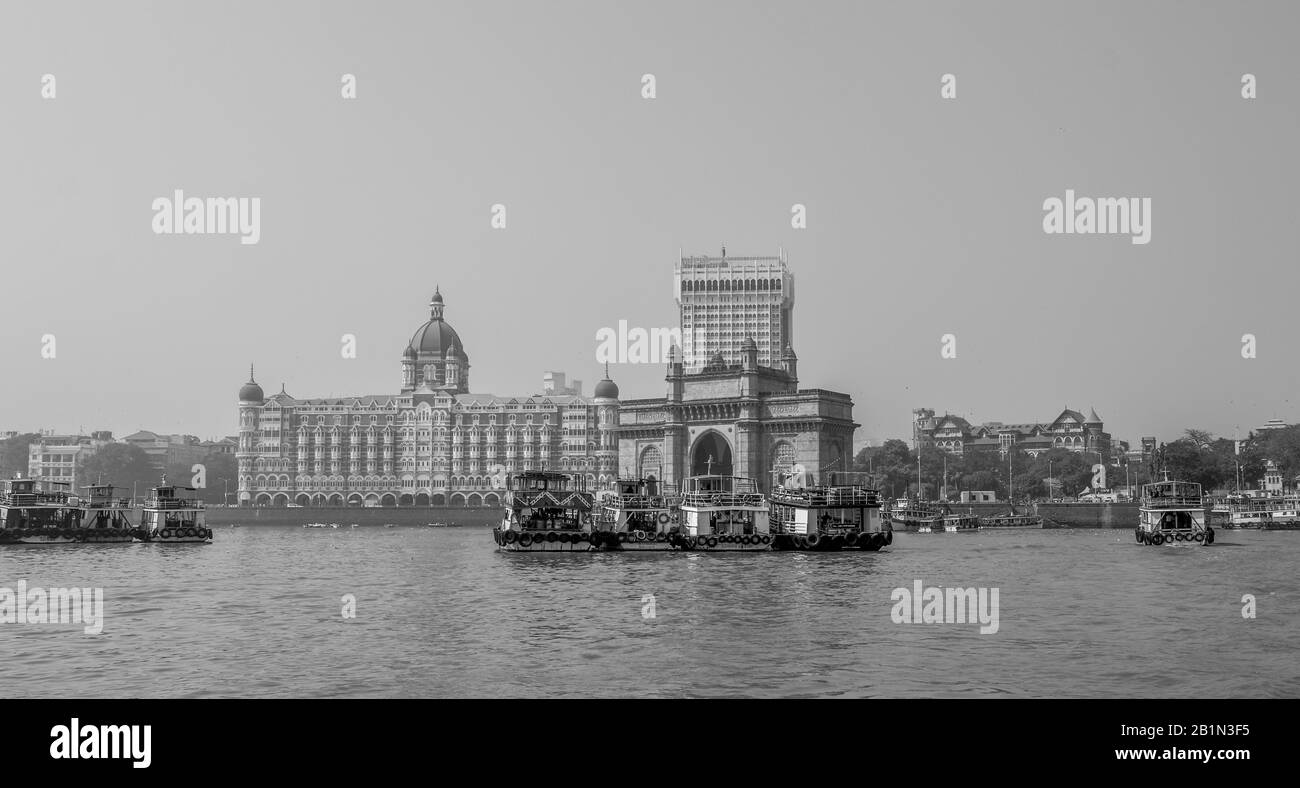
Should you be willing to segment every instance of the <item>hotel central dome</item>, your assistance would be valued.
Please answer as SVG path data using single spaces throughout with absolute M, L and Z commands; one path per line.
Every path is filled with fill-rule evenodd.
M 424 359 L 433 356 L 441 357 L 453 355 L 463 360 L 467 359 L 461 339 L 453 327 L 443 319 L 444 303 L 439 290 L 435 287 L 435 292 L 430 302 L 431 319 L 417 329 L 408 344 L 408 351 L 412 352 L 419 358 Z
M 429 391 L 468 393 L 469 360 L 458 333 L 443 318 L 445 306 L 440 291 L 436 288 L 430 302 L 430 319 L 417 329 L 402 354 L 402 393 Z

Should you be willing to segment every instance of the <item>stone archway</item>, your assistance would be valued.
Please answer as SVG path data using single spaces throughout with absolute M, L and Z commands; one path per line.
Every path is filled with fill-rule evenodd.
M 269 506 L 271 503 L 271 496 L 267 493 L 259 493 L 254 501 L 254 506 Z
M 410 494 L 403 494 L 400 498 L 400 506 L 412 506 L 414 502 L 414 497 Z
M 397 504 L 397 500 L 396 496 L 390 493 L 387 493 L 382 496 L 380 500 L 380 505 L 383 507 L 395 507 Z
M 343 506 L 343 496 L 339 493 L 335 493 L 329 496 L 328 503 L 329 506 Z
M 431 505 L 436 506 L 444 506 L 446 502 L 445 501 L 445 496 L 440 493 L 433 495 L 431 501 Z
M 311 506 L 311 499 L 309 495 L 305 493 L 301 493 L 295 498 L 295 503 L 302 507 Z
M 423 492 L 416 495 L 415 500 L 415 505 L 425 507 L 429 506 L 430 502 L 429 494 Z
M 357 493 L 353 493 L 348 496 L 346 505 L 350 507 L 361 507 L 363 504 L 363 499 L 361 495 Z
M 733 471 L 731 447 L 725 437 L 715 430 L 708 430 L 697 438 L 690 452 L 691 462 L 691 476 L 710 475 L 732 475 Z
M 289 502 L 289 499 L 287 495 L 283 493 L 279 493 L 274 496 L 272 500 L 272 506 L 281 508 L 286 507 Z

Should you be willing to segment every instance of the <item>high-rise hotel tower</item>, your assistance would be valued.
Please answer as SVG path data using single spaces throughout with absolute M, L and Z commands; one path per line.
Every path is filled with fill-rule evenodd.
M 727 366 L 742 362 L 742 343 L 750 337 L 757 346 L 759 366 L 779 367 L 785 350 L 793 344 L 791 315 L 794 303 L 794 284 L 783 253 L 773 257 L 728 257 L 724 246 L 720 257 L 698 256 L 680 257 L 675 272 L 675 295 L 680 311 L 683 359 L 687 371 L 699 371 L 719 352 Z

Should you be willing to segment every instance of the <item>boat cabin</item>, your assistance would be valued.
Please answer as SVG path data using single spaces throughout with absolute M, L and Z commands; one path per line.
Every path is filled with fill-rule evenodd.
M 692 536 L 721 534 L 744 535 L 769 533 L 769 515 L 764 497 L 752 479 L 735 476 L 708 475 L 688 478 L 682 495 L 681 518 L 684 532 Z
M 823 484 L 804 477 L 804 483 L 799 486 L 788 484 L 774 485 L 770 498 L 771 519 L 773 530 L 779 533 L 800 534 L 846 534 L 852 532 L 881 530 L 881 499 L 878 491 L 868 486 L 866 475 L 840 472 L 828 474 Z
M 1199 483 L 1165 480 L 1143 485 L 1142 508 L 1176 509 L 1203 509 L 1204 503 L 1201 487 Z
M 87 511 L 88 518 L 86 528 L 124 528 L 131 527 L 126 513 L 131 509 L 132 502 L 125 498 L 114 498 L 114 492 L 117 488 L 110 484 L 99 483 L 82 487 L 89 492 L 83 498 L 83 504 Z
M 40 485 L 45 489 L 37 488 L 38 480 L 33 478 L 5 479 L 0 493 L 0 525 L 9 529 L 30 528 L 79 528 L 83 515 L 83 509 L 69 502 L 69 482 L 45 481 Z
M 506 521 L 502 527 L 520 531 L 581 531 L 590 527 L 593 496 L 587 492 L 584 477 L 546 471 L 526 471 L 507 477 Z
M 145 502 L 141 522 L 142 527 L 147 529 L 186 528 L 194 528 L 203 526 L 203 503 L 196 498 L 183 497 L 182 491 L 194 492 L 195 488 L 165 483 L 152 489 L 149 499 Z

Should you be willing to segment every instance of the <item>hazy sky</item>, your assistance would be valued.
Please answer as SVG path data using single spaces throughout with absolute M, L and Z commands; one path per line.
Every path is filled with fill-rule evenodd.
M 471 359 L 474 392 L 535 394 L 547 368 L 595 383 L 595 331 L 609 325 L 676 326 L 671 277 L 679 249 L 695 254 L 773 255 L 783 246 L 796 279 L 795 333 L 802 385 L 851 393 L 862 440 L 910 436 L 910 410 L 921 405 L 979 420 L 1048 421 L 1064 406 L 1097 409 L 1117 439 L 1173 438 L 1188 425 L 1228 434 L 1297 413 L 1295 200 L 1300 72 L 1295 5 L 1252 3 L 395 3 L 25 3 L 0 6 L 0 226 L 3 254 L 0 429 L 148 429 L 213 436 L 235 433 L 236 394 L 252 361 L 263 388 L 300 397 L 397 392 L 401 349 L 424 319 L 435 283 Z M 1127 236 L 1044 234 L 1043 201 L 1069 189 L 1082 196 L 1152 198 L 1151 243 L 1134 246 Z M 152 201 L 177 189 L 189 196 L 261 198 L 261 242 L 243 246 L 235 235 L 154 235 Z M 624 399 L 663 395 L 662 366 L 613 366 Z M 791 204 L 807 205 L 808 229 L 790 227 Z M 957 359 L 939 358 L 942 334 L 956 334 Z M 489 227 L 493 203 L 507 206 L 506 230 Z M 357 75 L 357 99 L 340 97 L 342 74 Z M 1241 98 L 1242 74 L 1257 76 L 1258 99 Z M 358 358 L 341 358 L 342 334 L 357 335 Z M 942 74 L 956 75 L 957 98 L 940 99 Z M 1241 336 L 1257 336 L 1258 358 L 1242 359 Z M 41 98 L 42 74 L 56 76 L 57 98 Z M 657 98 L 642 99 L 642 74 L 655 74 Z M 57 358 L 41 358 L 42 335 L 55 334 Z

